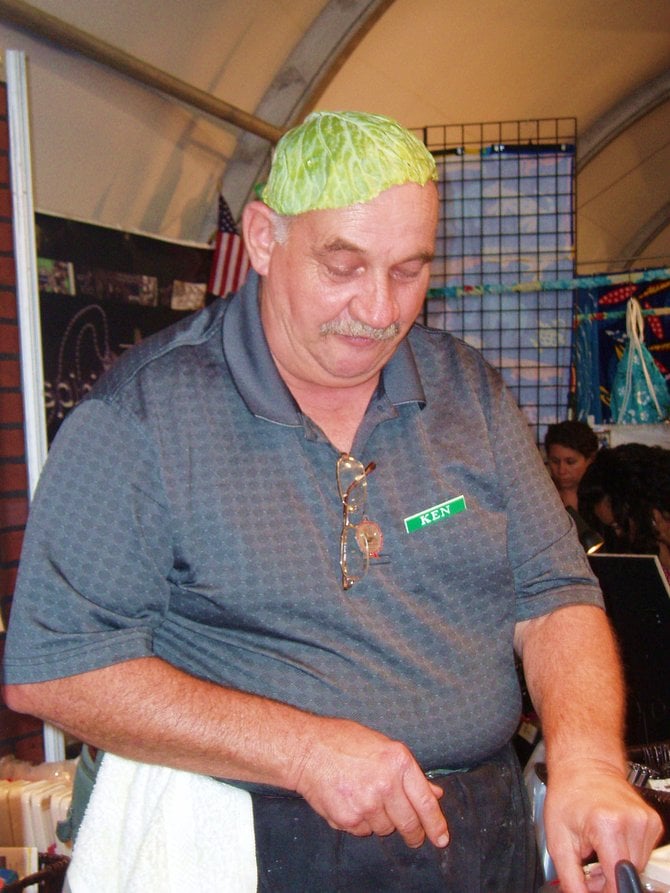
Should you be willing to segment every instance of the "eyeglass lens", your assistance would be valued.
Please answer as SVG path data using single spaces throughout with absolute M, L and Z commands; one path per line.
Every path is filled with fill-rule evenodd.
M 365 575 L 369 564 L 371 535 L 368 527 L 378 529 L 378 525 L 365 519 L 364 512 L 367 496 L 367 475 L 375 469 L 375 463 L 371 463 L 365 468 L 360 461 L 346 454 L 341 454 L 337 464 L 337 481 L 343 508 L 343 520 L 340 545 L 340 562 L 342 574 L 342 587 L 348 589 Z

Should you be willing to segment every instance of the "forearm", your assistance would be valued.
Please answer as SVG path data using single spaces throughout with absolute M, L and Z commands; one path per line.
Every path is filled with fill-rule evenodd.
M 625 759 L 623 744 L 624 687 L 617 647 L 605 613 L 599 608 L 583 605 L 563 608 L 541 618 L 518 625 L 517 647 L 522 656 L 524 672 L 528 689 L 541 721 L 549 767 L 577 759 L 598 758 L 624 773 Z
M 96 746 L 133 759 L 221 777 L 292 787 L 301 762 L 301 748 L 310 746 L 319 718 L 279 703 L 194 678 L 157 658 L 145 658 L 125 662 L 95 671 L 42 683 L 9 687 L 6 694 L 8 705 L 18 711 L 33 714 Z
M 193 678 L 156 658 L 129 661 L 101 670 L 44 683 L 8 687 L 7 704 L 13 709 L 39 716 L 87 742 L 127 758 L 228 779 L 261 783 L 297 791 L 334 827 L 358 835 L 387 834 L 397 829 L 410 846 L 419 846 L 427 835 L 436 846 L 447 845 L 447 825 L 438 803 L 442 791 L 428 781 L 407 746 L 346 718 L 320 717 L 280 703 Z
M 622 858 L 632 861 L 639 870 L 645 865 L 662 828 L 659 818 L 626 780 L 626 758 L 623 740 L 624 686 L 616 644 L 604 612 L 595 607 L 571 606 L 517 627 L 516 648 L 522 655 L 528 688 L 540 716 L 545 743 L 548 783 L 544 814 L 547 845 L 565 893 L 586 893 L 582 864 L 585 858 L 600 861 L 609 889 L 614 887 L 614 867 Z

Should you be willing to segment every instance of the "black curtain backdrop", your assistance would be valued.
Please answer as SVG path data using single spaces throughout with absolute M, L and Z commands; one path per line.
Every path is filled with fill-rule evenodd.
M 177 321 L 192 312 L 196 302 L 204 305 L 213 251 L 205 247 L 180 244 L 42 214 L 36 214 L 36 227 L 47 428 L 49 444 L 64 418 L 121 353 L 147 336 Z

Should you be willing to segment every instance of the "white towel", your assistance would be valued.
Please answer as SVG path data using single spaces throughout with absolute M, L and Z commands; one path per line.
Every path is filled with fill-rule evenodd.
M 208 777 L 163 767 L 134 762 L 108 753 L 104 758 L 77 838 L 67 876 L 66 888 L 75 893 L 180 893 L 197 890 L 201 893 L 256 893 L 257 880 L 252 802 L 247 792 Z

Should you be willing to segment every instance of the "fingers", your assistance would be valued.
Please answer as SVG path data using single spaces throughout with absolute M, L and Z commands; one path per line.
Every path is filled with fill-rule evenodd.
M 662 826 L 658 815 L 625 783 L 621 780 L 612 794 L 582 811 L 572 806 L 566 822 L 565 815 L 559 825 L 554 825 L 550 850 L 563 890 L 567 893 L 580 893 L 599 889 L 616 890 L 616 883 L 614 875 L 616 863 L 623 859 L 632 862 L 638 870 L 642 870 L 662 831 Z M 582 861 L 585 855 L 594 851 L 597 855 L 598 869 L 594 876 L 585 880 L 582 868 Z M 604 793 L 606 779 L 600 786 L 600 793 Z M 574 825 L 570 823 L 569 818 L 578 819 Z
M 416 840 L 414 828 L 404 832 L 399 825 L 398 829 L 409 846 L 420 846 L 426 835 L 434 846 L 445 848 L 449 842 L 448 825 L 438 799 L 444 794 L 442 788 L 428 781 L 419 768 L 415 766 L 410 768 L 403 778 L 403 789 L 407 800 L 411 805 L 423 837 L 419 843 L 411 843 L 410 840 Z
M 584 868 L 585 882 L 588 893 L 602 893 L 605 889 L 606 879 L 604 873 L 598 864 Z
M 414 848 L 420 847 L 426 839 L 427 831 L 423 826 L 421 818 L 402 791 L 399 796 L 391 798 L 386 805 L 386 810 L 395 829 L 409 847 Z
M 607 881 L 607 889 L 616 889 L 615 868 L 617 862 L 623 859 L 631 862 L 639 870 L 644 869 L 650 853 L 662 833 L 662 825 L 659 817 L 640 799 L 637 803 L 629 804 L 625 817 L 610 815 L 603 818 L 599 827 L 593 831 L 594 847 L 598 857 L 598 861 Z
M 585 876 L 581 861 L 574 853 L 568 858 L 556 856 L 554 859 L 554 864 L 558 875 L 560 879 L 560 887 L 561 893 L 585 893 L 589 888 L 587 885 Z
M 344 831 L 355 836 L 362 837 L 374 835 L 382 837 L 390 835 L 396 831 L 396 827 L 393 821 L 388 815 L 384 809 L 380 809 L 363 818 L 356 820 L 350 820 L 346 823 L 338 824 L 333 820 L 329 820 L 329 823 L 335 830 Z
M 447 822 L 440 806 L 439 799 L 443 793 L 440 787 L 429 782 L 425 777 L 417 764 L 413 763 L 402 776 L 400 782 L 392 784 L 382 795 L 382 807 L 367 819 L 367 824 L 373 833 L 384 836 L 396 831 L 402 837 L 407 846 L 414 848 L 420 847 L 428 837 L 433 845 L 442 848 L 448 845 L 449 839 Z
M 397 832 L 410 848 L 419 848 L 427 838 L 436 846 L 445 847 L 449 841 L 447 823 L 439 804 L 439 798 L 443 793 L 441 788 L 428 782 L 417 765 L 408 773 L 408 777 L 401 777 L 383 785 L 375 787 L 364 793 L 360 790 L 356 805 L 340 802 L 341 810 L 325 814 L 331 827 L 361 837 L 373 834 L 381 837 Z
M 320 718 L 316 720 L 318 734 L 303 759 L 295 783 L 295 788 L 332 827 L 359 836 L 373 835 L 386 836 L 397 831 L 409 847 L 420 847 L 427 837 L 435 846 L 444 847 L 448 842 L 447 824 L 439 804 L 442 789 L 428 780 L 408 748 L 400 742 L 390 740 L 378 732 L 348 721 Z

